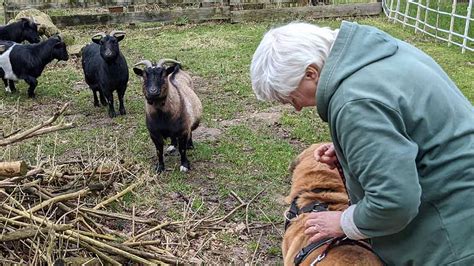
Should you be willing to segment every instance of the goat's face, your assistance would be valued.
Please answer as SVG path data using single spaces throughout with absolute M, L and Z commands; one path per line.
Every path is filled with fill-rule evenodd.
M 119 42 L 123 39 L 125 35 L 118 35 L 114 36 L 108 35 L 104 35 L 106 36 L 97 36 L 96 38 L 92 38 L 93 42 L 100 45 L 100 54 L 103 59 L 107 62 L 113 61 L 114 60 L 118 57 L 120 53 L 119 46 Z
M 167 68 L 154 66 L 152 67 L 147 67 L 143 69 L 137 67 L 133 68 L 135 74 L 143 78 L 143 92 L 148 104 L 152 105 L 156 103 L 159 104 L 163 104 L 167 96 L 168 91 L 168 87 L 167 76 L 174 71 L 172 67 Z
M 40 38 L 38 31 L 38 26 L 35 22 L 30 20 L 31 19 L 23 18 L 20 20 L 21 28 L 22 38 L 26 40 L 31 43 L 39 43 L 41 39 Z
M 59 40 L 56 40 L 58 41 L 54 44 L 52 52 L 53 58 L 59 60 L 67 61 L 69 57 L 68 54 L 66 47 L 66 45 L 63 41 Z

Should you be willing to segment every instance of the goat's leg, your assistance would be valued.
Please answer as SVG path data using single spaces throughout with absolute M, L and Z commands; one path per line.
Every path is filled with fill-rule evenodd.
M 7 92 L 11 92 L 11 90 L 9 86 L 9 80 L 8 80 L 4 78 L 1 79 L 3 80 L 5 87 L 5 91 Z
M 160 173 L 164 171 L 165 169 L 163 153 L 164 141 L 162 136 L 160 135 L 156 136 L 151 136 L 153 142 L 155 146 L 158 158 L 158 162 L 159 161 L 155 168 L 156 172 Z
M 116 113 L 114 107 L 113 99 L 113 95 L 111 91 L 102 91 L 107 100 L 109 108 L 108 113 L 110 118 L 116 117 Z
M 94 106 L 96 107 L 100 107 L 99 102 L 97 95 L 97 90 L 93 90 L 92 88 L 92 90 L 94 101 Z
M 180 171 L 183 172 L 187 172 L 189 169 L 190 171 L 190 164 L 187 158 L 186 154 L 188 138 L 187 135 L 185 135 L 180 137 L 179 138 L 179 151 L 181 158 L 181 162 Z
M 176 151 L 176 147 L 178 146 L 177 139 L 176 137 L 171 137 L 171 143 L 166 150 L 167 155 L 171 155 L 175 153 Z
M 188 140 L 187 143 L 187 149 L 194 149 L 194 147 L 192 138 L 192 134 L 191 132 Z
M 117 90 L 118 97 L 119 101 L 119 112 L 121 115 L 125 115 L 126 113 L 126 111 L 124 105 L 124 100 L 125 88 Z
M 8 80 L 9 87 L 11 92 L 14 93 L 18 92 L 17 91 L 16 87 L 15 86 L 15 81 L 13 80 Z
M 29 85 L 28 92 L 28 97 L 31 98 L 35 98 L 35 92 L 34 92 L 38 82 L 37 83 L 37 79 L 31 76 L 29 76 L 23 80 Z
M 103 106 L 107 106 L 107 101 L 104 96 L 103 92 L 99 89 L 98 91 L 99 93 L 100 102 L 102 105 Z

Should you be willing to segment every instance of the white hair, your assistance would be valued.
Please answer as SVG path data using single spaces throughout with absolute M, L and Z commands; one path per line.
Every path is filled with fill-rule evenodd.
M 253 90 L 259 100 L 281 100 L 286 99 L 291 92 L 296 89 L 303 78 L 307 67 L 312 64 L 316 65 L 319 71 L 321 71 L 339 30 L 333 30 L 306 23 L 295 22 L 269 30 L 264 36 L 253 56 L 250 71 Z

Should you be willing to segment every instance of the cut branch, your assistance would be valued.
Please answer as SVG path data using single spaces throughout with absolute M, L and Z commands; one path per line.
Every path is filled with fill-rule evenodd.
M 0 176 L 7 177 L 24 176 L 27 172 L 28 167 L 27 164 L 23 161 L 15 161 L 13 162 L 0 162 Z
M 36 136 L 64 129 L 73 127 L 73 124 L 61 124 L 56 126 L 52 126 L 47 128 L 45 127 L 49 126 L 56 121 L 61 114 L 63 114 L 69 105 L 67 102 L 60 110 L 53 114 L 53 116 L 47 120 L 42 122 L 35 126 L 22 132 L 17 133 L 6 138 L 0 140 L 0 146 L 4 146 Z

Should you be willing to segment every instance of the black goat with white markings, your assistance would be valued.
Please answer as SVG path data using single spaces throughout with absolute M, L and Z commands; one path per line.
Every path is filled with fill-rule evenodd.
M 67 61 L 69 57 L 67 52 L 66 45 L 59 36 L 52 36 L 47 40 L 37 44 L 19 44 L 9 41 L 0 41 L 0 46 L 4 47 L 4 51 L 0 56 L 0 76 L 4 81 L 6 91 L 11 92 L 17 91 L 13 82 L 22 79 L 29 85 L 28 91 L 28 95 L 31 99 L 35 97 L 35 89 L 38 83 L 37 79 L 42 73 L 47 64 L 54 60 L 54 59 Z
M 125 58 L 121 52 L 119 46 L 119 42 L 125 38 L 125 32 L 121 31 L 113 31 L 108 35 L 102 33 L 98 33 L 92 37 L 93 43 L 87 45 L 83 50 L 82 65 L 86 82 L 89 86 L 93 93 L 94 101 L 94 106 L 99 106 L 99 101 L 97 95 L 99 91 L 100 103 L 105 106 L 108 104 L 109 108 L 108 115 L 112 118 L 116 116 L 113 101 L 113 96 L 112 92 L 116 90 L 118 95 L 119 105 L 119 111 L 122 116 L 126 114 L 123 100 L 129 77 L 128 65 Z
M 18 43 L 20 43 L 26 40 L 30 43 L 37 43 L 41 41 L 40 37 L 38 33 L 38 24 L 32 20 L 25 18 L 21 18 L 21 20 L 4 26 L 0 26 L 0 40 L 8 41 L 12 41 Z
M 143 78 L 143 92 L 145 97 L 146 123 L 151 138 L 155 145 L 159 161 L 156 167 L 157 172 L 161 172 L 165 170 L 163 155 L 164 138 L 171 138 L 172 145 L 178 144 L 181 161 L 180 171 L 185 172 L 190 169 L 190 164 L 186 155 L 186 150 L 193 147 L 192 136 L 192 131 L 198 127 L 202 113 L 202 104 L 198 97 L 194 91 L 191 77 L 186 72 L 182 71 L 180 63 L 171 59 L 162 59 L 155 66 L 148 60 L 143 60 L 134 66 L 145 65 L 144 69 L 133 67 L 134 73 Z M 164 65 L 168 63 L 172 64 L 167 67 Z

